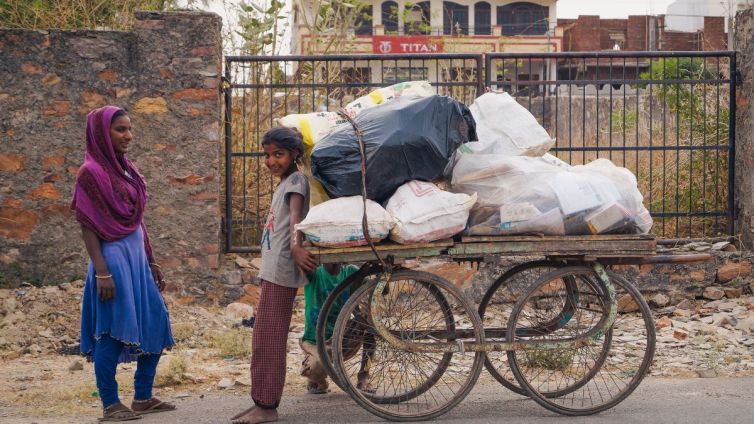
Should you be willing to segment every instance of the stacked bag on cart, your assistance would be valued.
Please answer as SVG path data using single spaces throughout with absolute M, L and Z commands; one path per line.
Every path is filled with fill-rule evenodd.
M 322 247 L 351 247 L 369 244 L 363 231 L 362 222 L 364 211 L 364 204 L 362 196 L 351 196 L 326 201 L 310 209 L 305 219 L 295 226 L 296 230 L 302 231 L 313 244 Z M 368 199 L 366 203 L 369 237 L 372 242 L 376 243 L 386 238 L 395 224 L 394 218 L 379 204 Z
M 441 190 L 434 184 L 415 180 L 402 185 L 389 200 L 386 207 L 387 212 L 395 219 L 395 225 L 390 233 L 390 238 L 394 241 L 405 244 L 429 242 L 450 237 L 464 230 L 469 216 L 469 211 L 476 202 L 476 194 L 451 193 Z
M 549 235 L 578 235 L 620 233 L 647 233 L 651 228 L 652 220 L 642 201 L 635 176 L 627 169 L 618 167 L 608 160 L 598 159 L 586 165 L 572 166 L 547 153 L 554 143 L 532 115 L 506 93 L 486 93 L 471 106 L 481 141 L 465 144 L 458 149 L 452 161 L 452 168 L 446 172 L 454 192 L 478 195 L 478 201 L 470 215 L 467 233 L 471 235 L 503 235 L 535 233 Z M 494 114 L 495 108 L 506 113 Z

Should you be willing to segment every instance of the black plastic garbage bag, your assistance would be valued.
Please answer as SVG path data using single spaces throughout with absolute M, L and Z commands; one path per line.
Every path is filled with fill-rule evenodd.
M 403 184 L 411 180 L 431 181 L 441 176 L 449 159 L 462 143 L 476 140 L 475 124 L 469 109 L 461 103 L 448 97 L 436 95 L 422 98 L 401 97 L 391 102 L 361 112 L 354 120 L 362 132 L 367 157 L 366 178 L 367 198 L 383 203 Z M 355 131 L 349 122 L 338 127 L 316 144 L 311 155 L 312 173 L 333 198 L 361 194 L 361 157 Z

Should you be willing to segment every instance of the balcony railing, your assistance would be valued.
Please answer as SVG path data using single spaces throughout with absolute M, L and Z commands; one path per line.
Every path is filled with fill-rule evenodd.
M 498 25 L 493 27 L 488 26 L 484 26 L 473 28 L 454 28 L 450 30 L 440 27 L 435 27 L 424 29 L 418 29 L 406 30 L 406 28 L 398 28 L 397 30 L 384 28 L 366 28 L 354 30 L 352 35 L 366 37 L 377 35 L 414 35 L 419 36 L 423 35 L 428 36 L 454 36 L 458 37 L 471 36 L 548 36 L 546 35 L 554 36 L 553 31 L 545 31 L 541 33 L 532 34 L 531 30 L 522 27 L 517 30 L 513 28 L 507 29 L 504 34 L 502 26 Z

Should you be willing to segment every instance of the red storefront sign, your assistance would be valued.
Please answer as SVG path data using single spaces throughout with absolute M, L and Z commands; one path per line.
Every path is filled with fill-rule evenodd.
M 373 53 L 382 54 L 424 54 L 439 53 L 443 52 L 443 41 L 442 37 L 421 36 L 372 36 Z

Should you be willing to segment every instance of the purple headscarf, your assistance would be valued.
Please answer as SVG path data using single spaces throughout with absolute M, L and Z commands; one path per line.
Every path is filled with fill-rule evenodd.
M 114 106 L 106 106 L 90 112 L 87 117 L 86 136 L 87 141 L 85 160 L 78 172 L 71 208 L 75 211 L 76 218 L 82 225 L 91 230 L 102 240 L 111 241 L 122 239 L 141 227 L 144 231 L 145 249 L 150 263 L 154 262 L 150 243 L 143 221 L 144 211 L 147 201 L 146 183 L 136 168 L 126 157 L 115 153 L 110 136 L 110 129 L 115 113 L 122 110 Z

